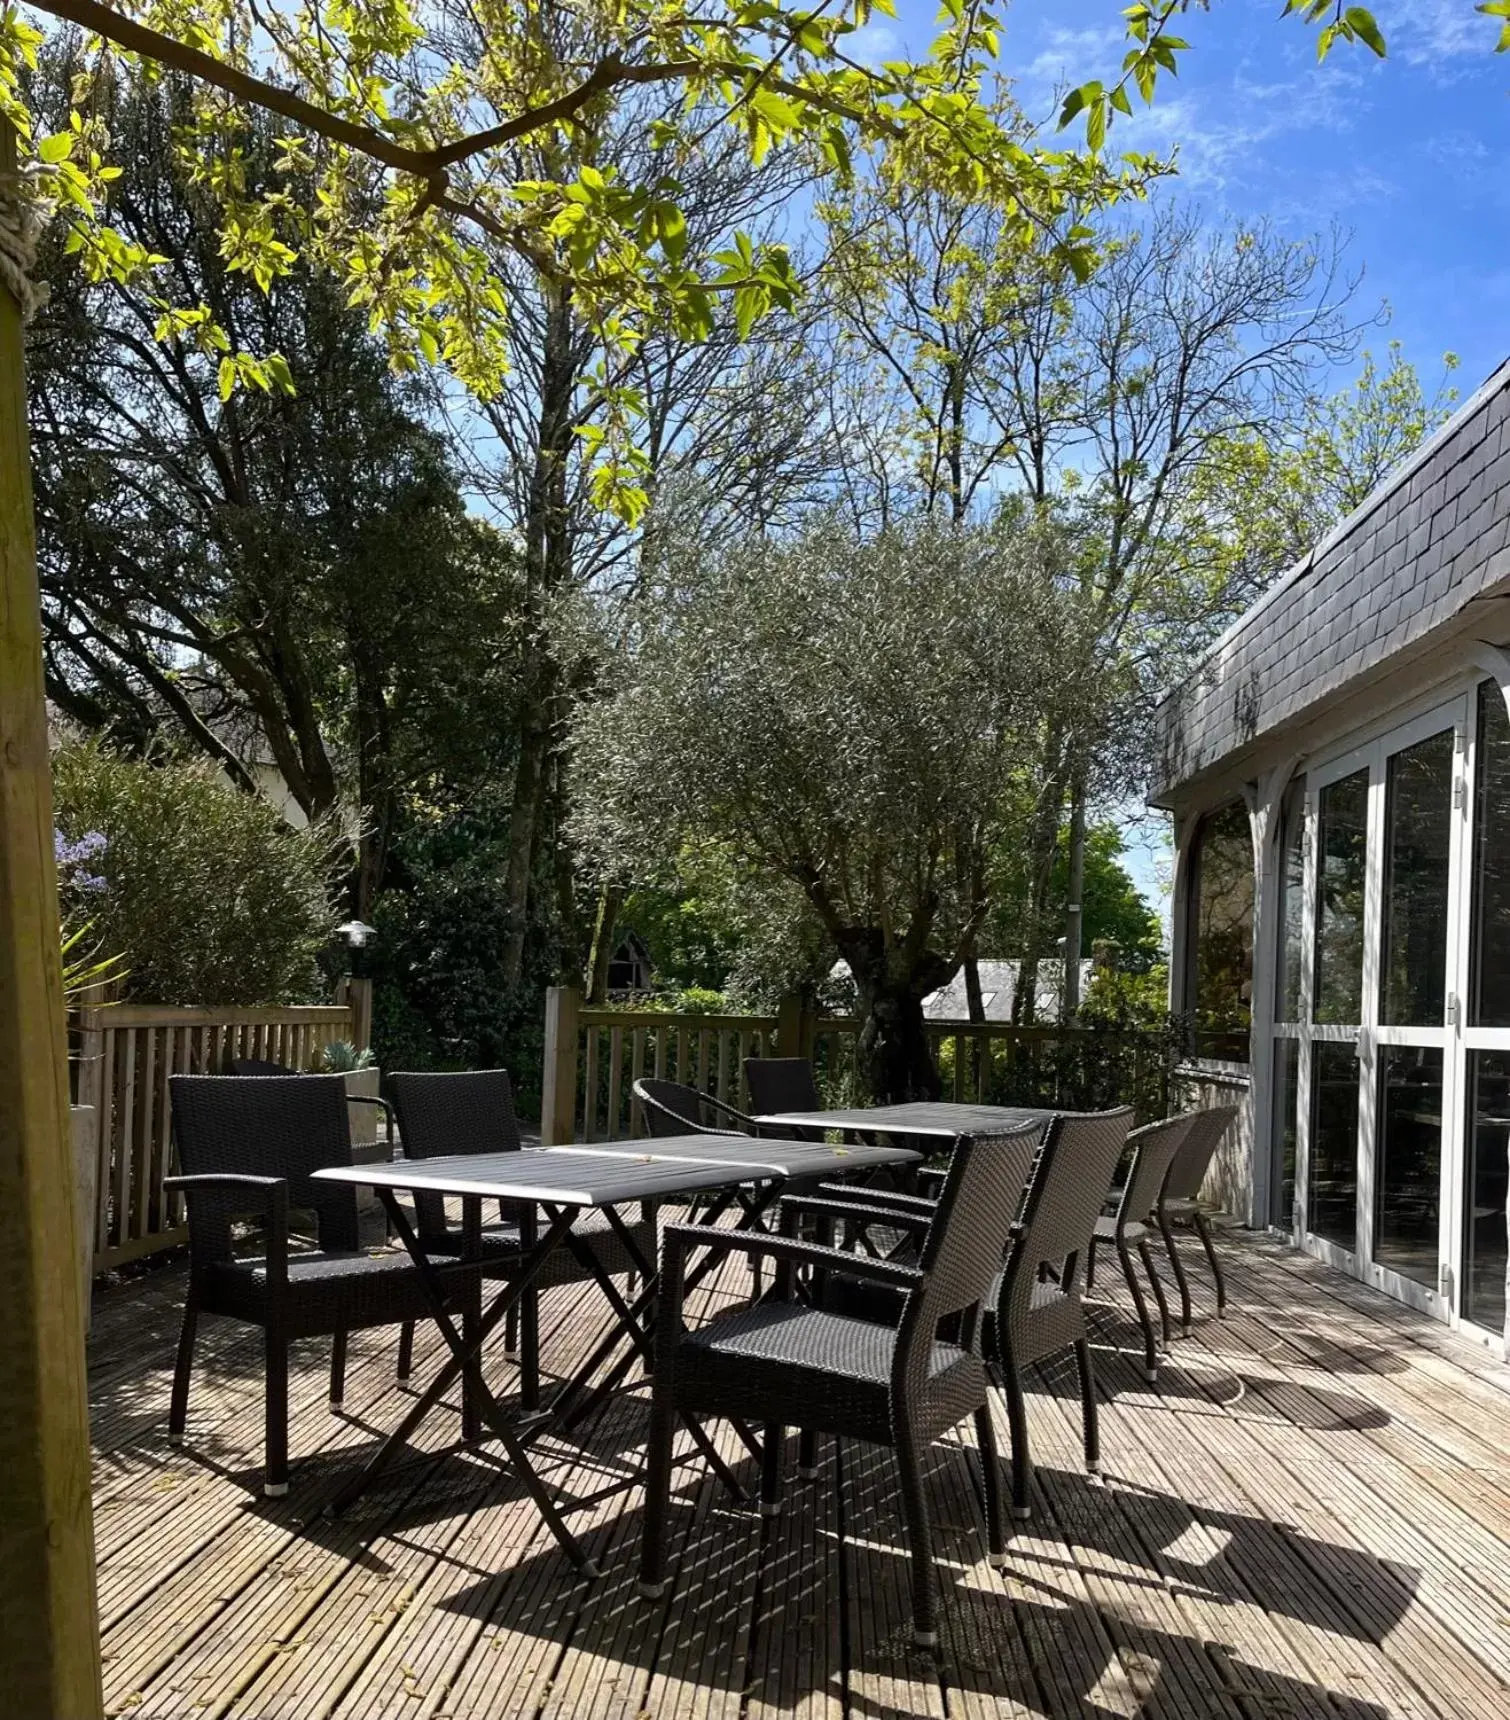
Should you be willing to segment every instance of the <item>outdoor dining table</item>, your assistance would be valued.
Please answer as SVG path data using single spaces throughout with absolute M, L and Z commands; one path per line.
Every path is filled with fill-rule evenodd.
M 337 1513 L 368 1487 L 461 1375 L 477 1413 L 504 1453 L 565 1553 L 586 1574 L 596 1574 L 533 1465 L 526 1448 L 545 1426 L 554 1424 L 616 1347 L 629 1346 L 621 1374 L 637 1354 L 649 1360 L 659 1282 L 658 1262 L 645 1259 L 615 1207 L 701 1193 L 715 1196 L 700 1221 L 712 1225 L 737 1201 L 741 1228 L 755 1227 L 789 1183 L 918 1162 L 918 1152 L 866 1143 L 849 1146 L 706 1133 L 631 1142 L 608 1142 L 327 1168 L 313 1173 L 318 1179 L 374 1188 L 420 1274 L 432 1316 L 451 1353 L 439 1373 L 361 1471 L 337 1495 L 328 1509 Z M 527 1418 L 509 1415 L 488 1387 L 481 1366 L 482 1348 L 558 1247 L 568 1247 L 604 1290 L 614 1321 L 607 1338 L 576 1371 L 547 1409 Z M 545 1223 L 522 1228 L 520 1261 L 481 1318 L 458 1326 L 446 1304 L 447 1281 L 475 1268 L 481 1254 L 482 1202 L 495 1199 L 535 1208 Z M 433 1193 L 462 1202 L 462 1254 L 437 1256 L 425 1248 L 398 1197 L 400 1191 Z M 633 1301 L 627 1301 L 591 1249 L 573 1241 L 572 1224 L 585 1210 L 600 1208 L 644 1280 Z M 726 1484 L 738 1492 L 737 1484 L 701 1428 L 689 1423 L 694 1437 Z
M 1058 1113 L 1050 1109 L 925 1101 L 899 1104 L 757 1115 L 753 1120 L 760 1126 L 842 1131 L 848 1134 L 916 1136 L 952 1140 L 959 1136 L 993 1134 L 1031 1122 L 1046 1123 Z

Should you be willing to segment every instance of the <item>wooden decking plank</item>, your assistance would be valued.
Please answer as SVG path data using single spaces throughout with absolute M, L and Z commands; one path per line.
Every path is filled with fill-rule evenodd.
M 840 1657 L 845 1622 L 841 1615 L 838 1491 L 834 1481 L 832 1443 L 824 1440 L 820 1473 L 813 1481 L 790 1481 L 785 1509 L 764 1528 L 755 1527 L 760 1558 L 744 1685 L 748 1720 L 800 1717 L 804 1720 L 841 1720 L 845 1712 L 845 1670 Z
M 944 1443 L 928 1477 L 933 1517 L 941 1627 L 939 1674 L 950 1720 L 1037 1720 L 1048 1711 L 1042 1706 L 1032 1650 L 1022 1624 L 1028 1607 L 1013 1604 L 1006 1581 L 987 1561 L 982 1502 L 975 1467 L 979 1459 L 972 1443 Z
M 1410 1686 L 1395 1680 L 1386 1662 L 1356 1643 L 1335 1612 L 1322 1621 L 1313 1617 L 1321 1606 L 1338 1606 L 1329 1587 L 1297 1553 L 1295 1543 L 1234 1480 L 1234 1459 L 1220 1427 L 1186 1418 L 1146 1401 L 1134 1412 L 1115 1402 L 1103 1411 L 1103 1446 L 1114 1490 L 1148 1488 L 1168 1498 L 1171 1469 L 1178 1478 L 1178 1503 L 1189 1509 L 1197 1549 L 1210 1553 L 1234 1600 L 1234 1612 L 1206 1618 L 1208 1639 L 1219 1645 L 1235 1632 L 1244 1662 L 1228 1671 L 1283 1704 L 1282 1712 L 1334 1712 L 1322 1692 L 1342 1686 L 1342 1695 L 1389 1691 L 1394 1712 L 1428 1719 L 1434 1712 Z M 1168 1582 L 1181 1580 L 1170 1549 L 1186 1542 L 1189 1530 L 1157 1547 L 1154 1565 Z M 1130 1512 L 1139 1501 L 1123 1492 L 1118 1508 Z M 1181 1519 L 1164 1517 L 1168 1531 L 1179 1529 Z M 1250 1488 L 1258 1478 L 1241 1471 Z
M 1103 1685 L 1089 1693 L 1093 1701 L 1134 1696 L 1151 1715 L 1180 1716 L 1187 1720 L 1248 1720 L 1226 1688 L 1221 1668 L 1213 1663 L 1200 1636 L 1192 1636 L 1181 1603 L 1158 1582 L 1146 1580 L 1146 1554 L 1131 1523 L 1118 1508 L 1114 1487 L 1091 1487 L 1067 1449 L 1061 1448 L 1064 1464 L 1039 1464 L 1035 1478 L 1035 1506 L 1047 1509 L 1060 1539 L 1064 1541 L 1116 1650 L 1116 1665 L 1107 1669 Z M 1040 1439 L 1062 1411 L 1057 1398 L 1050 1398 L 1048 1414 L 1030 1401 Z
M 1379 1359 L 1372 1346 L 1360 1342 L 1354 1359 L 1349 1358 L 1347 1335 L 1334 1326 L 1325 1336 L 1298 1330 L 1276 1334 L 1282 1339 L 1272 1359 L 1330 1373 L 1348 1383 L 1349 1391 L 1393 1417 L 1424 1418 L 1417 1426 L 1417 1437 L 1456 1462 L 1486 1460 L 1501 1490 L 1510 1490 L 1510 1462 L 1491 1442 L 1507 1410 L 1489 1403 L 1476 1406 L 1455 1403 L 1448 1383 L 1405 1370 L 1394 1370 Z M 1276 1304 L 1256 1299 L 1242 1278 L 1233 1288 L 1241 1298 L 1240 1315 L 1275 1335 Z M 1338 1374 L 1338 1364 L 1345 1361 L 1346 1373 Z
M 300 1520 L 370 1440 L 408 1401 L 392 1383 L 392 1332 L 353 1338 L 345 1420 L 327 1413 L 324 1344 L 303 1347 L 294 1374 L 294 1495 L 274 1505 L 247 1493 L 261 1463 L 260 1341 L 257 1333 L 205 1322 L 187 1451 L 169 1451 L 163 1438 L 182 1279 L 173 1271 L 99 1293 L 92 1375 L 110 1698 L 116 1712 L 270 1720 L 496 1720 L 838 1720 L 947 1715 L 1256 1720 L 1510 1720 L 1510 1372 L 1479 1348 L 1307 1260 L 1259 1241 L 1222 1238 L 1234 1317 L 1217 1324 L 1198 1254 L 1191 1262 L 1199 1319 L 1150 1390 L 1141 1379 L 1122 1289 L 1108 1276 L 1096 1321 L 1109 1487 L 1095 1494 L 1079 1478 L 1078 1402 L 1062 1376 L 1035 1381 L 1028 1406 L 1040 1470 L 1039 1519 L 1013 1533 L 1004 1571 L 985 1565 L 970 1430 L 934 1451 L 928 1480 L 941 1578 L 942 1661 L 919 1669 L 904 1652 L 910 1625 L 906 1554 L 889 1453 L 845 1446 L 850 1483 L 841 1519 L 828 1444 L 817 1482 L 795 1482 L 762 1550 L 760 1519 L 728 1507 L 696 1458 L 678 1473 L 677 1582 L 664 1604 L 630 1599 L 641 1512 L 636 1492 L 595 1492 L 638 1462 L 642 1406 L 616 1401 L 582 1446 L 544 1439 L 542 1455 L 608 1565 L 600 1584 L 579 1584 L 513 1483 L 464 1458 L 402 1467 L 345 1522 L 308 1532 Z M 562 1366 L 597 1327 L 590 1297 L 550 1293 L 548 1362 Z M 425 1429 L 427 1447 L 455 1438 L 449 1410 Z M 709 1309 L 736 1295 L 730 1278 L 710 1287 Z
M 869 1715 L 944 1717 L 945 1699 L 937 1657 L 913 1647 L 913 1613 L 907 1540 L 901 1520 L 896 1457 L 890 1450 L 846 1440 L 839 1456 L 845 1496 L 840 1555 L 845 1560 L 851 1649 L 850 1683 L 856 1706 Z
M 298 1651 L 270 1668 L 236 1711 L 259 1714 L 315 1715 L 331 1712 L 368 1659 L 413 1601 L 415 1591 L 460 1528 L 455 1524 L 438 1530 L 423 1522 L 413 1527 L 411 1509 L 401 1507 L 388 1528 L 370 1538 L 361 1559 L 336 1572 L 319 1604 L 309 1608 L 293 1628 L 298 1636 Z M 437 1491 L 457 1496 L 463 1520 L 499 1491 L 497 1466 L 486 1458 L 470 1461 L 453 1458 L 431 1470 L 417 1498 L 426 1501 Z M 571 1305 L 566 1325 L 557 1327 L 560 1348 L 579 1355 L 597 1326 L 587 1310 Z M 562 1465 L 541 1449 L 536 1454 L 549 1485 L 562 1485 Z M 507 1484 L 515 1509 L 528 1509 L 527 1497 L 517 1482 Z M 374 1565 L 384 1568 L 376 1585 L 367 1575 Z M 575 1489 L 569 1479 L 561 1489 L 569 1499 Z M 573 1524 L 580 1534 L 586 1530 L 578 1517 Z M 290 1679 L 290 1671 L 302 1676 L 302 1685 Z
M 1473 1692 L 1491 1711 L 1503 1699 L 1500 1681 L 1453 1636 L 1429 1590 L 1409 1586 L 1390 1568 L 1388 1548 L 1398 1544 L 1378 1522 L 1389 1515 L 1373 1495 L 1353 1495 L 1353 1503 L 1365 1505 L 1365 1514 L 1334 1506 L 1335 1491 L 1327 1479 L 1342 1473 L 1337 1434 L 1326 1445 L 1313 1429 L 1295 1428 L 1296 1438 L 1282 1456 L 1257 1443 L 1250 1424 L 1231 1416 L 1233 1455 L 1249 1440 L 1256 1441 L 1246 1460 L 1270 1475 L 1280 1466 L 1301 1492 L 1299 1507 L 1305 1531 L 1297 1549 L 1353 1617 L 1364 1640 L 1391 1640 L 1391 1659 L 1444 1714 L 1451 1714 L 1453 1695 Z M 1325 1563 L 1345 1554 L 1348 1565 L 1329 1583 Z M 1436 1628 L 1415 1616 L 1416 1608 L 1433 1613 Z

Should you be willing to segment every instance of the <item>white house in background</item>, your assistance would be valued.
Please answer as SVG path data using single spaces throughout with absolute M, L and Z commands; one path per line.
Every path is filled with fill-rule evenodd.
M 1017 960 L 979 960 L 978 965 L 984 1013 L 988 1021 L 1011 1022 L 1020 964 Z M 1059 1021 L 1063 988 L 1063 962 L 1058 959 L 1045 959 L 1038 963 L 1035 988 L 1035 1021 L 1051 1023 Z M 965 979 L 962 969 L 948 985 L 930 994 L 923 1002 L 924 1016 L 929 1019 L 964 1020 L 969 1016 Z M 1085 995 L 1095 964 L 1087 958 L 1081 962 L 1081 996 Z
M 1277 1228 L 1310 1253 L 1453 1325 L 1500 1342 L 1506 1325 L 1506 1211 L 1510 1097 L 1510 364 L 1503 366 L 1409 462 L 1255 604 L 1161 708 L 1154 803 L 1174 813 L 1177 856 L 1173 920 L 1172 1003 L 1197 1018 L 1197 1071 L 1211 1091 L 1238 1092 L 1244 1110 L 1219 1172 L 1228 1204 L 1249 1224 Z

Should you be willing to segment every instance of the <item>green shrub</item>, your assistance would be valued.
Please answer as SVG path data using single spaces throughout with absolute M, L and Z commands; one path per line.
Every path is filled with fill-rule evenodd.
M 93 886 L 84 907 L 98 948 L 119 956 L 129 999 L 168 1005 L 246 1005 L 311 1000 L 321 993 L 316 959 L 333 934 L 331 890 L 341 851 L 330 829 L 293 830 L 269 802 L 236 789 L 206 762 L 140 761 L 122 756 L 95 741 L 68 742 L 53 755 L 56 822 L 64 838 L 75 843 L 96 832 L 104 841 L 89 859 Z

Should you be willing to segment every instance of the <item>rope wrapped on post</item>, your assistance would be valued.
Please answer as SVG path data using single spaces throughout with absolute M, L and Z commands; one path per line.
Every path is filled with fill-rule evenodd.
M 29 322 L 48 296 L 46 287 L 32 278 L 39 226 L 36 218 L 31 176 L 23 172 L 0 173 L 0 286 L 9 292 L 18 305 L 23 323 Z

